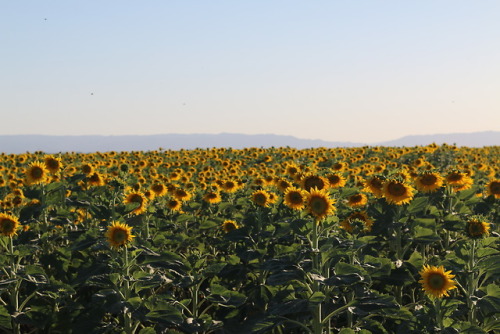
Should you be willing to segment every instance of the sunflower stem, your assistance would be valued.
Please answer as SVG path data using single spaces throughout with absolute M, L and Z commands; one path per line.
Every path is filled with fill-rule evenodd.
M 467 304 L 470 311 L 468 314 L 468 321 L 472 324 L 476 324 L 476 307 L 473 301 L 473 296 L 474 296 L 477 284 L 475 274 L 475 258 L 476 254 L 477 240 L 473 239 L 470 246 L 470 250 L 468 267 L 467 286 Z
M 129 270 L 129 266 L 128 249 L 125 244 L 123 254 L 124 254 L 123 269 L 124 274 L 123 281 L 124 289 L 123 294 L 125 298 L 125 303 L 130 297 L 130 293 Z M 124 329 L 126 334 L 133 334 L 132 325 L 132 314 L 126 308 L 124 311 Z
M 443 322 L 441 304 L 441 298 L 433 298 L 434 305 L 436 318 L 436 322 L 439 329 L 443 329 Z
M 313 272 L 317 274 L 321 274 L 321 271 L 319 267 L 319 253 L 318 222 L 314 219 L 312 229 L 312 252 L 313 268 Z M 313 316 L 313 334 L 320 334 L 323 332 L 322 315 L 322 310 L 321 303 L 318 303 L 314 311 Z M 313 293 L 319 292 L 319 282 L 314 280 L 313 285 Z
M 16 278 L 17 280 L 10 294 L 10 302 L 12 306 L 13 310 L 13 314 L 17 314 L 19 311 L 19 294 L 20 286 L 22 281 L 17 276 L 17 266 L 14 251 L 13 239 L 10 235 L 9 240 L 9 250 L 11 262 L 11 271 L 10 269 L 11 278 Z M 12 318 L 12 322 L 13 334 L 20 334 L 20 324 Z

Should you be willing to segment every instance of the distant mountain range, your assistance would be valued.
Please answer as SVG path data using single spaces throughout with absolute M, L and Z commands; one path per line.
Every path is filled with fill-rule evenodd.
M 161 149 L 170 150 L 221 147 L 230 147 L 236 149 L 248 147 L 293 147 L 299 149 L 319 147 L 345 147 L 368 146 L 416 146 L 427 145 L 432 143 L 441 144 L 445 143 L 471 147 L 496 146 L 500 145 L 500 131 L 490 131 L 488 132 L 406 136 L 396 140 L 374 143 L 335 142 L 319 140 L 302 139 L 291 136 L 267 134 L 251 135 L 223 133 L 219 134 L 177 134 L 141 135 L 100 136 L 96 135 L 74 136 L 28 135 L 0 135 L 0 152 L 9 153 L 21 153 L 39 151 L 50 153 L 67 152 L 144 151 Z

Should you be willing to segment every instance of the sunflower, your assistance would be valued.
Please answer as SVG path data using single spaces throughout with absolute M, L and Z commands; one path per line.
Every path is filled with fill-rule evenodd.
M 306 207 L 308 212 L 315 217 L 316 221 L 319 221 L 334 213 L 336 209 L 333 205 L 335 202 L 335 200 L 331 199 L 328 193 L 325 189 L 321 190 L 314 188 L 307 192 Z
M 44 164 L 38 162 L 34 162 L 29 165 L 29 167 L 26 171 L 26 180 L 28 185 L 46 183 L 48 178 L 48 171 Z
M 271 202 L 271 198 L 270 193 L 264 190 L 257 190 L 252 193 L 252 201 L 256 204 L 263 207 L 268 207 Z
M 235 221 L 231 220 L 227 220 L 223 222 L 222 227 L 223 231 L 227 233 L 231 231 L 239 228 L 240 227 Z
M 233 193 L 237 191 L 239 189 L 238 184 L 236 181 L 230 180 L 226 180 L 222 185 L 222 190 L 228 193 Z
M 135 236 L 131 234 L 132 227 L 122 223 L 118 222 L 113 222 L 111 226 L 109 226 L 107 231 L 105 235 L 111 247 L 118 248 L 127 244 L 132 241 Z
M 318 189 L 319 190 L 325 189 L 329 187 L 329 183 L 327 179 L 321 176 L 316 175 L 309 173 L 304 175 L 303 175 L 300 181 L 300 185 L 304 190 L 309 191 L 314 188 Z
M 429 297 L 438 298 L 445 296 L 449 296 L 448 291 L 456 288 L 456 283 L 452 279 L 456 275 L 452 275 L 450 271 L 445 271 L 444 266 L 437 267 L 433 266 L 425 265 L 419 273 L 422 278 L 418 282 L 422 284 L 422 288 Z
M 378 176 L 372 176 L 371 178 L 365 181 L 363 190 L 372 193 L 375 197 L 379 198 L 383 197 L 383 186 L 384 180 L 382 177 Z
M 187 201 L 192 198 L 192 194 L 184 189 L 178 188 L 174 190 L 173 195 L 177 200 L 183 201 Z
M 280 191 L 284 192 L 290 187 L 292 186 L 290 182 L 288 180 L 281 178 L 280 178 L 275 181 L 276 188 L 277 187 Z
M 215 204 L 221 202 L 221 197 L 218 191 L 211 191 L 209 192 L 208 192 L 203 196 L 203 200 L 208 203 L 211 204 Z
M 160 197 L 166 195 L 168 190 L 166 186 L 160 183 L 154 183 L 150 188 L 150 190 L 156 195 L 154 196 Z
M 469 237 L 474 238 L 479 238 L 490 235 L 489 234 L 490 226 L 490 223 L 484 221 L 480 218 L 478 217 L 474 217 L 467 221 L 466 230 L 467 233 Z
M 15 235 L 17 235 L 17 230 L 20 224 L 17 218 L 11 215 L 4 213 L 0 213 L 0 233 L 5 236 L 11 237 Z
M 383 185 L 383 194 L 387 202 L 391 204 L 400 205 L 409 203 L 412 199 L 414 195 L 414 189 L 410 186 L 400 181 L 391 179 L 393 180 L 387 180 Z
M 292 209 L 296 210 L 300 210 L 304 209 L 306 203 L 307 193 L 305 190 L 294 187 L 290 187 L 285 190 L 284 197 L 284 204 Z
M 372 226 L 374 222 L 368 215 L 365 211 L 358 211 L 360 212 L 355 212 L 350 215 L 340 223 L 341 227 L 342 228 L 351 233 L 353 232 L 355 223 L 357 221 L 361 221 L 364 226 L 364 230 L 366 231 L 370 231 Z
M 414 180 L 417 190 L 426 193 L 430 193 L 436 191 L 443 186 L 443 178 L 439 173 L 427 171 L 422 174 L 416 176 Z
M 178 211 L 180 212 L 182 208 L 182 201 L 178 200 L 174 198 L 169 200 L 168 200 L 166 205 L 167 205 L 168 208 L 173 211 Z
M 488 196 L 493 196 L 498 199 L 500 198 L 500 180 L 492 180 L 486 185 L 487 193 Z
M 58 172 L 62 167 L 61 158 L 52 156 L 53 155 L 49 155 L 45 157 L 44 162 L 45 166 L 49 172 L 54 173 Z
M 329 187 L 333 189 L 338 188 L 345 186 L 346 182 L 347 182 L 345 178 L 339 173 L 330 173 L 332 174 L 328 174 L 326 177 L 329 183 Z
M 94 172 L 94 168 L 91 164 L 85 163 L 87 164 L 83 164 L 80 169 L 81 169 L 82 173 L 89 175 L 93 173 Z
M 96 172 L 94 172 L 88 177 L 87 182 L 89 185 L 94 186 L 102 186 L 106 183 L 105 182 L 102 175 L 100 173 Z
M 348 206 L 353 208 L 356 207 L 361 207 L 366 205 L 368 201 L 368 199 L 366 195 L 361 193 L 356 193 L 358 194 L 351 195 L 347 200 L 347 204 Z
M 143 193 L 139 191 L 137 191 L 129 190 L 126 194 L 125 198 L 123 202 L 125 204 L 138 204 L 137 208 L 134 209 L 131 213 L 138 215 L 145 212 L 146 210 L 147 199 Z
M 468 175 L 466 173 L 455 170 L 449 172 L 445 179 L 447 183 L 451 186 L 453 191 L 459 191 L 466 190 L 472 187 L 473 182 L 472 178 Z

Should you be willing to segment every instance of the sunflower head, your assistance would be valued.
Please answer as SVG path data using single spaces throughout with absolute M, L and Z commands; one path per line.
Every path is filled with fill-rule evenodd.
M 231 220 L 227 220 L 225 221 L 224 221 L 221 227 L 222 227 L 223 231 L 227 233 L 236 229 L 240 228 L 240 227 L 235 221 Z
M 418 281 L 422 286 L 422 290 L 424 290 L 427 295 L 432 298 L 440 298 L 444 296 L 449 296 L 448 291 L 456 288 L 456 283 L 451 279 L 456 275 L 452 275 L 450 271 L 445 271 L 444 266 L 437 267 L 433 266 L 425 265 L 419 273 L 421 276 L 421 280 Z
M 168 208 L 173 211 L 178 211 L 178 212 L 182 211 L 182 201 L 181 201 L 177 199 L 173 198 L 169 200 L 168 200 L 166 205 L 167 205 Z
M 467 221 L 466 227 L 466 231 L 467 235 L 471 238 L 479 238 L 484 237 L 489 235 L 490 225 L 490 223 L 486 222 L 485 222 L 483 218 L 479 216 L 474 216 Z
M 94 172 L 88 177 L 87 181 L 89 185 L 94 186 L 103 186 L 105 183 L 103 176 L 99 173 L 98 172 Z
M 294 187 L 290 187 L 288 188 L 287 188 L 284 194 L 284 204 L 292 209 L 297 210 L 303 210 L 306 204 L 307 192 L 301 189 Z
M 435 192 L 443 186 L 444 179 L 440 174 L 436 172 L 427 171 L 421 174 L 420 174 L 415 177 L 415 185 L 418 191 L 422 192 L 427 193 Z
M 269 206 L 271 203 L 271 196 L 268 191 L 262 190 L 257 190 L 252 193 L 252 200 L 255 204 L 260 206 L 265 207 Z
M 342 174 L 338 173 L 330 173 L 332 174 L 328 174 L 326 177 L 329 183 L 329 187 L 332 188 L 339 188 L 344 187 L 347 181 L 343 176 Z
M 372 193 L 375 197 L 379 198 L 383 197 L 383 185 L 385 181 L 384 177 L 375 175 L 365 181 L 363 190 Z
M 20 224 L 17 218 L 11 215 L 4 213 L 0 213 L 0 233 L 5 236 L 10 237 L 17 235 L 17 229 L 19 228 Z
M 350 207 L 361 207 L 366 205 L 368 201 L 368 199 L 366 195 L 362 193 L 356 193 L 358 194 L 351 195 L 347 200 L 347 205 Z
M 365 211 L 359 211 L 351 214 L 339 224 L 342 226 L 340 227 L 351 233 L 358 231 L 370 231 L 374 222 L 368 215 Z
M 487 193 L 488 196 L 493 196 L 497 199 L 500 199 L 500 180 L 492 180 L 486 185 Z
M 129 190 L 125 197 L 124 201 L 124 204 L 135 204 L 138 206 L 131 212 L 134 214 L 138 215 L 145 212 L 147 208 L 147 199 L 143 192 L 137 191 Z
M 38 162 L 34 162 L 32 163 L 31 163 L 26 171 L 26 180 L 28 185 L 46 183 L 48 179 L 48 175 L 49 171 L 48 170 L 45 166 L 46 165 Z
M 215 204 L 221 202 L 221 197 L 218 191 L 209 191 L 203 196 L 203 200 L 208 203 L 211 204 Z
M 107 231 L 105 235 L 111 247 L 115 248 L 119 248 L 126 245 L 132 241 L 135 236 L 131 234 L 132 228 L 126 224 L 118 222 L 113 222 L 111 226 L 109 226 Z
M 397 179 L 388 179 L 383 185 L 383 194 L 387 202 L 391 204 L 400 205 L 409 203 L 412 199 L 414 195 L 414 191 L 415 191 L 412 187 L 405 183 Z
M 321 190 L 314 188 L 308 192 L 306 202 L 307 211 L 315 217 L 316 221 L 320 221 L 330 215 L 334 214 L 336 210 L 334 206 L 335 200 L 330 198 L 328 193 L 325 189 Z
M 44 162 L 45 165 L 47 169 L 48 170 L 52 173 L 56 173 L 58 171 L 62 168 L 61 158 L 52 156 L 53 155 L 49 155 L 45 157 Z
M 310 173 L 306 173 L 308 174 L 303 175 L 301 181 L 300 180 L 301 187 L 307 191 L 309 191 L 314 188 L 318 189 L 319 190 L 325 189 L 329 187 L 329 183 L 327 178 Z

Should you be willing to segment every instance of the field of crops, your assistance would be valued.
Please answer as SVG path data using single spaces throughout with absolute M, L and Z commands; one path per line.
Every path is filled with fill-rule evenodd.
M 500 147 L 471 148 L 431 145 L 411 148 L 370 147 L 296 150 L 291 148 L 205 149 L 172 151 L 79 153 L 0 155 L 0 331 L 8 333 L 262 333 L 500 333 L 500 252 L 498 244 L 500 216 Z

